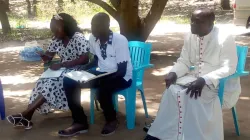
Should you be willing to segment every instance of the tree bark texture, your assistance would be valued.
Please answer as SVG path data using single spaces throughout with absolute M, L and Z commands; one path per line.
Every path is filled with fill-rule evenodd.
M 125 36 L 126 36 L 129 41 L 146 41 L 149 35 L 161 17 L 162 14 L 168 1 L 169 0 L 158 0 L 152 1 L 153 3 L 150 10 L 147 15 L 146 17 L 142 18 L 139 17 L 139 9 L 138 11 L 139 5 L 139 0 L 110 0 L 112 6 L 101 0 L 85 0 L 94 3 L 98 5 L 108 12 L 112 17 L 118 21 L 120 28 L 120 32 Z
M 10 32 L 11 28 L 10 27 L 9 19 L 8 18 L 7 11 L 9 11 L 9 1 L 7 0 L 5 1 L 0 1 L 0 8 L 1 6 L 0 11 L 0 19 L 2 27 L 3 33 L 5 34 L 9 32 Z
M 230 10 L 231 9 L 230 4 L 230 0 L 221 0 L 221 6 L 223 10 Z
M 32 16 L 31 8 L 31 4 L 30 0 L 26 0 L 27 5 L 27 9 L 28 17 L 31 18 Z

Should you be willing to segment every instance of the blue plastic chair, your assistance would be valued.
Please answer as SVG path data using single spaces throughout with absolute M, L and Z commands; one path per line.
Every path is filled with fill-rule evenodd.
M 218 94 L 221 105 L 222 107 L 223 103 L 224 90 L 225 82 L 229 79 L 236 78 L 238 77 L 245 76 L 249 75 L 249 72 L 244 70 L 245 69 L 245 65 L 248 51 L 248 46 L 237 46 L 237 50 L 238 62 L 237 66 L 236 73 L 232 75 L 222 79 L 220 79 L 219 86 Z M 232 109 L 232 111 L 234 122 L 236 132 L 239 137 L 240 135 L 239 127 L 238 123 L 238 119 L 236 110 L 236 106 L 235 105 Z M 192 70 L 196 67 L 192 66 L 191 66 L 190 70 Z
M 225 82 L 229 79 L 235 78 L 243 76 L 245 76 L 249 75 L 249 72 L 244 70 L 245 69 L 245 65 L 248 51 L 248 46 L 237 46 L 238 63 L 236 73 L 228 77 L 221 79 L 219 85 L 219 91 L 218 95 L 220 100 L 221 105 L 223 105 L 223 97 Z M 236 133 L 239 137 L 240 136 L 240 132 L 238 123 L 238 119 L 236 110 L 236 106 L 235 105 L 232 109 L 232 111 L 234 122 Z
M 145 116 L 148 117 L 147 107 L 146 104 L 143 85 L 143 80 L 145 68 L 146 69 L 154 66 L 150 63 L 150 55 L 152 48 L 152 44 L 150 44 L 142 42 L 135 41 L 131 41 L 130 43 L 129 41 L 129 48 L 131 56 L 131 60 L 133 67 L 133 81 L 131 87 L 128 88 L 124 90 L 117 92 L 114 96 L 113 101 L 114 99 L 114 105 L 117 112 L 118 110 L 118 94 L 125 96 L 126 112 L 127 128 L 130 129 L 134 129 L 135 125 L 136 103 L 136 90 L 139 90 L 141 94 L 145 112 Z M 94 105 L 95 89 L 91 89 L 90 104 L 90 111 L 91 118 L 90 123 L 94 125 Z
M 5 118 L 5 106 L 3 93 L 3 89 L 2 84 L 0 79 L 0 109 L 1 119 L 4 120 Z

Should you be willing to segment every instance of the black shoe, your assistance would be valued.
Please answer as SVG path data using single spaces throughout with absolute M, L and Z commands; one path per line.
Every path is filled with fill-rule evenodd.
M 147 135 L 144 140 L 161 140 L 157 138 L 149 135 Z
M 101 130 L 101 135 L 104 136 L 108 136 L 114 134 L 116 129 L 117 129 L 117 128 L 119 124 L 117 120 L 114 121 L 106 123 L 102 131 Z
M 69 128 L 62 130 L 58 131 L 58 135 L 64 137 L 70 137 L 80 134 L 87 133 L 88 131 L 88 127 L 89 129 L 88 125 L 86 125 L 74 123 L 75 124 L 72 124 Z
M 155 119 L 153 119 L 150 124 L 145 123 L 143 130 L 143 131 L 147 133 L 151 126 L 154 120 Z
M 143 131 L 147 133 L 150 127 L 151 126 L 147 126 L 145 125 L 143 129 Z

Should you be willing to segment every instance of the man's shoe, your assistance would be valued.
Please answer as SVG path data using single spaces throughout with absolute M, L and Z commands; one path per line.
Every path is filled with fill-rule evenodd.
M 149 135 L 147 135 L 144 140 L 161 140 L 157 138 Z
M 101 130 L 101 135 L 104 136 L 108 136 L 114 134 L 116 129 L 117 129 L 117 128 L 119 124 L 117 120 L 114 121 L 106 123 L 102 131 Z
M 71 137 L 76 135 L 81 134 L 88 132 L 89 126 L 87 125 L 79 124 L 76 123 L 72 124 L 69 128 L 62 130 L 58 131 L 58 135 L 64 137 Z

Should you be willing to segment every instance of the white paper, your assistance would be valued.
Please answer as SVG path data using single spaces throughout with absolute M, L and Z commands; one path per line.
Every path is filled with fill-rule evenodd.
M 49 67 L 41 76 L 40 78 L 55 78 L 60 77 L 62 73 L 65 69 L 66 68 L 62 68 L 58 70 L 51 70 Z
M 93 78 L 96 77 L 96 76 L 92 74 L 85 71 L 71 71 L 71 72 L 64 74 L 64 76 L 72 79 L 76 81 L 78 81 L 83 82 Z
M 72 79 L 78 82 L 82 82 L 80 83 L 84 82 L 85 83 L 94 79 L 98 78 L 114 73 L 114 72 L 109 73 L 105 73 L 97 76 L 88 72 L 84 71 L 73 71 L 69 72 L 65 74 L 64 75 L 64 76 Z

